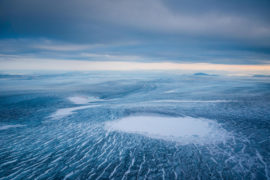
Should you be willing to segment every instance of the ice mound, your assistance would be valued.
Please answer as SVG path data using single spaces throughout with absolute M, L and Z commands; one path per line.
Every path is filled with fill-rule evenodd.
M 69 97 L 68 100 L 75 104 L 88 104 L 89 102 L 93 102 L 100 101 L 100 99 L 95 97 L 91 97 L 77 96 L 71 96 L 73 97 Z
M 153 138 L 176 141 L 183 144 L 188 144 L 192 143 L 197 144 L 202 144 L 217 143 L 222 142 L 224 143 L 229 136 L 227 131 L 221 127 L 218 123 L 212 120 L 202 118 L 184 117 L 176 117 L 156 116 L 154 115 L 148 116 L 142 115 L 144 116 L 133 116 L 127 117 L 114 121 L 110 121 L 105 123 L 105 128 L 110 131 L 120 131 L 130 133 L 136 133 L 147 136 Z

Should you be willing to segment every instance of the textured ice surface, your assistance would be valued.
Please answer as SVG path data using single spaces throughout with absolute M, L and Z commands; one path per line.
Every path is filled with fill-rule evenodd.
M 209 119 L 188 117 L 170 117 L 154 115 L 148 115 L 144 116 L 133 116 L 127 117 L 114 121 L 110 121 L 105 123 L 105 128 L 112 131 L 116 130 L 125 132 L 130 133 L 136 133 L 140 134 L 154 138 L 176 141 L 183 144 L 191 143 L 202 144 L 220 142 L 224 142 L 229 136 L 227 132 L 222 128 L 214 121 Z
M 0 179 L 124 179 L 222 179 L 269 179 L 270 173 L 270 79 L 214 76 L 205 77 L 184 75 L 180 75 L 176 73 L 112 72 L 85 72 L 84 74 L 78 73 L 33 76 L 28 75 L 23 78 L 7 77 L 0 79 L 0 127 L 5 130 L 0 130 Z M 88 97 L 98 97 L 104 101 L 88 101 Z M 14 125 L 26 125 L 23 127 L 14 127 Z
M 233 102 L 235 101 L 229 100 L 179 100 L 169 99 L 166 99 L 162 100 L 156 100 L 151 102 L 166 103 L 226 103 Z

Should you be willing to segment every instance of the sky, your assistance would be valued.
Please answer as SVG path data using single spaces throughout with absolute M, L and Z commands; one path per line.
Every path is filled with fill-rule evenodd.
M 270 0 L 229 0 L 225 1 L 209 0 L 98 0 L 0 0 L 0 70 L 22 69 L 35 70 L 44 69 L 58 70 L 54 65 L 64 63 L 57 68 L 61 70 L 119 70 L 142 69 L 146 70 L 167 69 L 186 69 L 211 70 L 218 69 L 238 71 L 254 71 L 254 73 L 269 73 L 270 59 Z

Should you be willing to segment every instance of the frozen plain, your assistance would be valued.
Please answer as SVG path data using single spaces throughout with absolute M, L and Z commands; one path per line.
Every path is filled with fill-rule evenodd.
M 270 77 L 242 77 L 214 76 L 156 72 L 92 72 L 90 73 L 76 73 L 21 75 L 0 75 L 0 179 L 120 179 L 270 179 Z

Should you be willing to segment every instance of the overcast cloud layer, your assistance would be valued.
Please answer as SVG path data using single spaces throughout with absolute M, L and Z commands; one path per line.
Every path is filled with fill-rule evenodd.
M 163 61 L 182 62 L 199 62 L 225 64 L 270 64 L 270 1 L 237 0 L 219 1 L 207 0 L 201 1 L 182 0 L 178 1 L 174 0 L 132 0 L 51 0 L 1 0 L 0 5 L 0 50 L 2 61 L 6 56 L 16 55 L 34 58 L 53 58 L 104 61 L 134 61 L 159 62 Z

